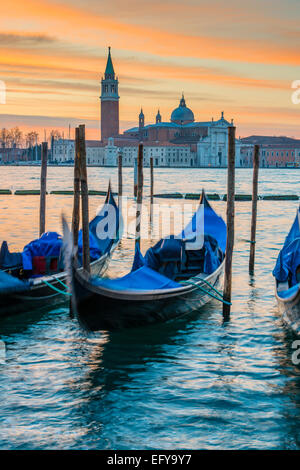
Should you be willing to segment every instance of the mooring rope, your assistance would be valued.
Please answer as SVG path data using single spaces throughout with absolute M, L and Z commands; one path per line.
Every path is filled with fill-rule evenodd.
M 68 286 L 61 280 L 55 276 L 53 276 L 55 280 L 59 282 L 64 288 L 68 289 Z
M 221 292 L 214 287 L 215 286 L 210 283 L 210 282 L 205 279 L 200 279 L 201 282 L 204 282 L 205 283 L 212 289 L 222 298 L 223 296 Z M 199 282 L 199 278 L 197 277 L 192 277 L 191 279 L 195 281 L 196 280 L 198 280 Z
M 227 305 L 232 305 L 231 302 L 228 302 L 226 301 L 222 298 L 218 297 L 201 286 L 191 280 L 187 281 L 182 281 L 182 284 L 190 285 L 191 284 L 198 288 L 198 289 L 202 291 L 213 298 Z M 223 295 L 209 283 L 206 281 L 204 282 L 208 283 L 212 289 L 216 291 L 219 296 Z M 203 281 L 205 280 L 201 279 L 201 281 Z
M 69 296 L 73 295 L 70 292 L 64 291 L 61 290 L 56 287 L 47 281 L 43 279 L 42 278 L 42 282 L 52 289 L 56 292 L 63 295 Z

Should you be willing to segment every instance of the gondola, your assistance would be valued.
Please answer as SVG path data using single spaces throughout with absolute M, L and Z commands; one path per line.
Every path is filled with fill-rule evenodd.
M 110 279 L 99 276 L 92 276 L 82 270 L 78 272 L 76 257 L 72 256 L 71 267 L 71 276 L 73 309 L 82 325 L 91 331 L 102 330 L 112 330 L 133 327 L 137 327 L 170 320 L 187 314 L 201 307 L 214 297 L 222 302 L 222 296 L 218 290 L 223 272 L 226 244 L 226 225 L 223 219 L 217 215 L 210 205 L 203 190 L 199 206 L 188 225 L 179 236 L 165 238 L 149 249 L 144 257 L 137 246 L 131 272 L 119 279 Z
M 273 271 L 273 275 L 275 278 L 275 293 L 280 312 L 283 316 L 285 322 L 299 335 L 300 333 L 300 208 L 299 206 L 294 222 L 277 259 L 276 265 Z
M 67 284 L 67 271 L 63 254 L 63 237 L 55 232 L 47 232 L 38 239 L 27 245 L 22 253 L 10 253 L 6 242 L 3 242 L 0 252 L 0 318 L 27 311 L 60 304 L 70 299 L 70 294 Z M 89 224 L 90 238 L 91 273 L 98 276 L 106 270 L 111 254 L 119 242 L 119 211 L 109 185 L 105 203 L 101 210 Z M 97 235 L 98 224 L 107 216 L 107 204 L 114 209 L 116 217 L 116 226 L 115 237 L 111 239 L 99 239 Z M 82 255 L 82 235 L 80 230 L 79 239 L 78 269 L 82 270 L 80 259 Z

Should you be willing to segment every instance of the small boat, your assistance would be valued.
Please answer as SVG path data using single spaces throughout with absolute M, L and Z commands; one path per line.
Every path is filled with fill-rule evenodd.
M 159 241 L 155 246 L 150 248 L 144 258 L 137 245 L 131 272 L 121 278 L 113 279 L 90 275 L 85 271 L 77 269 L 76 257 L 72 256 L 71 267 L 71 277 L 73 310 L 83 326 L 92 331 L 101 330 L 112 330 L 133 327 L 138 327 L 177 318 L 198 309 L 208 302 L 213 297 L 220 301 L 224 301 L 218 289 L 223 271 L 226 245 L 226 225 L 223 219 L 217 215 L 210 205 L 203 190 L 200 200 L 199 207 L 189 223 L 179 236 L 170 236 Z
M 0 252 L 0 318 L 2 317 L 63 303 L 71 297 L 67 283 L 67 269 L 63 253 L 63 237 L 54 232 L 47 232 L 38 239 L 26 245 L 22 253 L 10 253 L 6 242 L 3 242 Z M 107 267 L 112 252 L 119 242 L 119 211 L 109 186 L 104 206 L 93 220 L 89 223 L 90 240 L 91 274 L 100 275 Z M 115 238 L 100 239 L 97 234 L 97 227 L 107 216 L 107 203 L 115 210 L 116 224 Z M 78 269 L 82 270 L 81 264 L 82 252 L 82 234 L 80 230 L 79 234 Z
M 300 333 L 300 206 L 297 212 L 296 217 L 290 231 L 280 252 L 272 275 L 275 277 L 275 293 L 280 312 L 282 313 L 284 320 L 299 336 Z

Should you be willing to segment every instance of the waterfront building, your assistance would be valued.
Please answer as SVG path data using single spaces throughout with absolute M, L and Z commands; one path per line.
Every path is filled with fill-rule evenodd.
M 3 164 L 10 164 L 27 161 L 27 154 L 28 150 L 23 148 L 20 148 L 15 145 L 16 146 L 10 147 L 0 147 L 0 163 Z
M 255 143 L 259 144 L 261 149 L 260 158 L 260 166 L 264 168 L 300 168 L 300 140 L 284 137 L 253 136 L 241 140 L 240 165 L 242 167 L 252 167 L 253 163 L 253 150 Z

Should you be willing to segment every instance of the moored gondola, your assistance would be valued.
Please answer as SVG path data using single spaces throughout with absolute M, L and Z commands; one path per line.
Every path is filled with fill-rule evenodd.
M 273 271 L 273 274 L 275 278 L 275 293 L 280 312 L 282 313 L 284 320 L 299 336 L 300 332 L 300 208 L 299 206 L 294 222 L 282 248 L 279 254 L 276 265 Z
M 178 237 L 172 236 L 161 240 L 153 247 L 148 250 L 144 258 L 141 254 L 137 244 L 132 270 L 127 275 L 117 279 L 110 279 L 99 276 L 93 276 L 82 270 L 78 272 L 76 258 L 72 257 L 72 295 L 73 309 L 77 314 L 79 321 L 90 330 L 111 330 L 123 328 L 143 326 L 149 324 L 170 320 L 184 315 L 200 308 L 214 297 L 222 302 L 222 297 L 218 289 L 223 271 L 226 243 L 226 225 L 222 218 L 216 214 L 208 202 L 203 191 L 199 207 L 189 224 Z
M 67 284 L 67 273 L 63 251 L 63 239 L 59 234 L 52 232 L 44 233 L 41 238 L 32 242 L 25 247 L 23 253 L 10 253 L 6 242 L 3 242 L 0 252 L 0 317 L 8 316 L 19 313 L 23 313 L 27 311 L 60 304 L 69 300 L 70 294 Z M 90 239 L 91 273 L 98 276 L 105 271 L 111 254 L 119 242 L 119 211 L 109 186 L 104 206 L 89 225 Z M 115 211 L 117 224 L 115 238 L 100 239 L 97 235 L 97 226 L 107 215 L 107 204 Z M 82 236 L 79 232 L 78 269 L 82 270 L 81 264 L 82 250 Z

